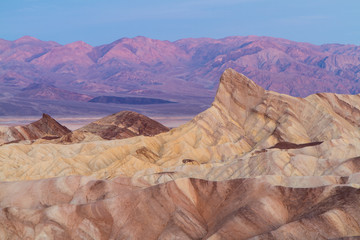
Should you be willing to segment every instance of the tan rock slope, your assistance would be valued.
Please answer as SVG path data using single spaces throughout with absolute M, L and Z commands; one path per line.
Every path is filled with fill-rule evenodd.
M 6 143 L 11 143 L 18 142 L 24 140 L 35 140 L 41 138 L 49 139 L 54 138 L 58 138 L 72 131 L 64 126 L 58 123 L 57 121 L 47 114 L 43 114 L 42 118 L 37 121 L 24 126 L 4 127 L 0 127 L 0 145 Z
M 44 180 L 22 182 L 0 183 L 0 207 L 0 234 L 3 239 L 331 239 L 346 236 L 357 236 L 360 232 L 359 223 L 360 215 L 360 192 L 357 188 L 341 185 L 311 188 L 290 188 L 271 185 L 262 179 L 241 179 L 219 182 L 210 182 L 198 179 L 180 179 L 144 189 L 133 186 L 128 178 L 118 178 L 111 181 L 92 179 L 88 177 L 71 176 Z
M 178 128 L 154 137 L 137 137 L 124 140 L 98 141 L 80 144 L 66 145 L 44 144 L 27 146 L 17 145 L 1 146 L 0 157 L 1 164 L 0 169 L 1 179 L 8 180 L 32 179 L 61 176 L 73 174 L 92 175 L 102 178 L 112 178 L 121 174 L 129 176 L 147 168 L 151 172 L 161 172 L 170 169 L 185 169 L 185 175 L 194 173 L 204 175 L 204 171 L 197 171 L 198 168 L 208 171 L 218 166 L 222 169 L 225 165 L 239 162 L 239 166 L 247 171 L 234 171 L 243 177 L 270 174 L 289 176 L 323 175 L 331 169 L 348 166 L 350 174 L 355 171 L 350 163 L 346 164 L 349 159 L 359 156 L 360 95 L 343 95 L 327 93 L 312 95 L 306 98 L 297 98 L 264 90 L 249 79 L 229 68 L 222 76 L 215 100 L 210 108 L 197 116 L 190 122 Z M 270 148 L 280 142 L 301 144 L 317 142 L 321 144 L 295 149 Z M 189 171 L 185 166 L 194 164 L 201 166 L 189 167 L 195 171 Z M 12 158 L 16 158 L 20 167 L 13 165 Z M 208 179 L 217 179 L 217 175 L 210 174 Z M 51 172 L 47 170 L 51 164 Z
M 249 79 L 229 68 L 222 76 L 216 97 L 211 107 L 183 126 L 152 137 L 141 136 L 118 140 L 105 140 L 71 144 L 42 143 L 29 145 L 9 144 L 0 147 L 0 180 L 17 182 L 0 182 L 0 235 L 7 239 L 228 239 L 331 239 L 360 236 L 359 186 L 360 180 L 360 96 L 325 93 L 312 95 L 306 98 L 297 98 L 264 90 Z M 41 179 L 30 181 L 18 181 L 30 179 Z

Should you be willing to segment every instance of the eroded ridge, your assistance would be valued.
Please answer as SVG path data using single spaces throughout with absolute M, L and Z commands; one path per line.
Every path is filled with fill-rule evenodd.
M 53 139 L 41 139 L 32 144 L 13 143 L 0 146 L 0 179 L 7 182 L 0 182 L 0 235 L 6 239 L 45 238 L 69 239 L 80 237 L 86 239 L 172 239 L 176 237 L 183 239 L 331 239 L 360 236 L 359 188 L 360 180 L 360 96 L 324 93 L 298 98 L 265 90 L 243 75 L 229 68 L 222 75 L 216 97 L 211 107 L 186 124 L 155 136 L 137 136 L 119 140 L 106 140 L 96 133 L 96 128 L 106 135 L 105 124 L 92 128 L 96 137 L 85 140 L 69 138 L 66 143 Z M 108 118 L 111 126 L 114 119 Z M 39 179 L 31 181 L 21 180 Z

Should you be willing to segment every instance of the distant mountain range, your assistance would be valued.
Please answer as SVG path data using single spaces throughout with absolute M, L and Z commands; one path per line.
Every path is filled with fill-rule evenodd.
M 329 92 L 355 94 L 360 93 L 360 47 L 353 45 L 330 44 L 316 45 L 291 41 L 277 38 L 252 36 L 217 39 L 204 38 L 194 39 L 183 39 L 173 42 L 156 40 L 144 37 L 123 38 L 108 44 L 94 47 L 81 41 L 63 45 L 50 41 L 42 41 L 32 37 L 26 36 L 14 41 L 0 40 L 0 86 L 3 90 L 0 97 L 29 96 L 18 91 L 36 86 L 41 88 L 35 98 L 66 100 L 66 91 L 71 91 L 70 101 L 83 101 L 89 98 L 104 95 L 119 96 L 136 96 L 159 97 L 166 100 L 185 101 L 191 97 L 214 97 L 221 72 L 230 67 L 248 76 L 265 89 L 302 97 L 317 92 Z
M 60 100 L 64 100 L 64 99 L 76 101 L 88 101 L 92 99 L 90 96 L 69 91 L 57 88 L 55 86 L 46 84 L 40 84 L 34 83 L 23 89 L 21 91 L 17 96 L 23 97 L 27 97 L 31 99 L 39 99 Z

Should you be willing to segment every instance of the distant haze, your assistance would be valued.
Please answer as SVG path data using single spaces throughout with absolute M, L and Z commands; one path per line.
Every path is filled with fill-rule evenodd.
M 130 1 L 106 0 L 102 1 L 90 0 L 65 0 L 59 1 L 37 0 L 16 0 L 8 1 L 2 0 L 0 4 L 0 38 L 14 40 L 25 35 L 33 36 L 42 40 L 52 40 L 64 44 L 80 40 L 95 46 L 110 42 L 123 37 L 134 37 L 140 35 L 157 39 L 174 41 L 178 39 L 192 37 L 196 38 L 201 37 L 221 38 L 234 35 L 251 35 L 279 37 L 301 42 L 309 42 L 315 44 L 331 43 L 360 44 L 360 19 L 359 15 L 360 1 L 356 0 L 304 0 L 300 1 L 276 0 L 179 0 L 172 1 L 156 0 L 151 1 L 139 0 Z
M 360 47 L 353 45 L 330 44 L 318 45 L 296 42 L 278 38 L 251 36 L 247 37 L 235 36 L 221 39 L 201 38 L 197 39 L 189 38 L 172 42 L 140 37 L 120 39 L 111 43 L 96 47 L 80 41 L 65 45 L 44 41 L 28 36 L 12 41 L 0 40 L 0 112 L 0 116 L 36 116 L 44 112 L 54 116 L 101 116 L 123 110 L 130 110 L 153 116 L 192 116 L 206 109 L 213 99 L 221 75 L 227 68 L 232 68 L 247 76 L 266 89 L 296 96 L 304 97 L 317 92 L 329 92 L 349 94 L 360 94 Z M 150 97 L 177 103 L 144 105 L 124 104 L 115 104 L 113 100 L 100 103 L 91 103 L 87 101 L 100 96 L 111 96 L 122 99 L 143 98 L 148 101 Z

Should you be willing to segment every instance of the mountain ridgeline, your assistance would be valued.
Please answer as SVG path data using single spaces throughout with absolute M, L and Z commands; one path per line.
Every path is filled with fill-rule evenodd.
M 108 44 L 94 47 L 84 42 L 80 41 L 62 45 L 52 41 L 48 42 L 26 36 L 14 41 L 0 40 L 0 85 L 11 89 L 24 88 L 32 84 L 48 84 L 64 90 L 97 96 L 101 93 L 115 93 L 138 94 L 148 96 L 166 94 L 183 98 L 187 96 L 208 96 L 216 90 L 219 77 L 225 69 L 230 67 L 245 74 L 265 89 L 302 97 L 318 92 L 329 92 L 351 94 L 356 94 L 360 92 L 360 47 L 353 45 L 332 44 L 316 45 L 269 37 L 248 36 L 244 37 L 229 37 L 221 39 L 200 38 L 196 39 L 189 38 L 172 42 L 156 40 L 144 37 L 123 38 Z M 77 96 L 83 101 L 84 97 Z

